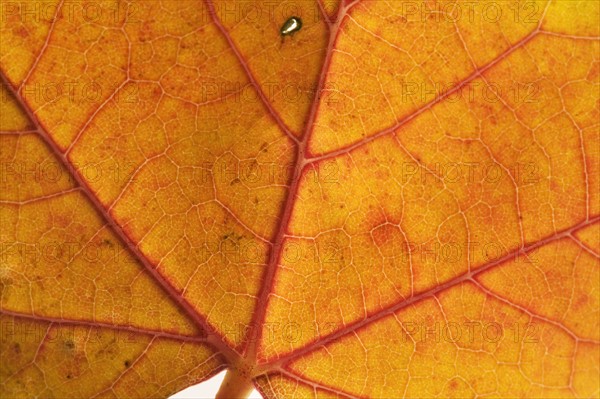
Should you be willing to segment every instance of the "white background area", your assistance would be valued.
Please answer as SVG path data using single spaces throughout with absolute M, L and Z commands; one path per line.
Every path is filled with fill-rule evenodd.
M 187 388 L 171 396 L 170 399 L 214 399 L 227 370 L 224 371 L 201 383 Z M 262 399 L 262 396 L 254 389 L 249 397 L 251 399 Z

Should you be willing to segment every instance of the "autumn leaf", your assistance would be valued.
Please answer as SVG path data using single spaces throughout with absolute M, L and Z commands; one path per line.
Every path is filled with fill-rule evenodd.
M 0 2 L 0 142 L 1 337 L 0 390 L 2 398 L 163 398 L 228 369 L 219 398 L 245 397 L 254 386 L 267 398 L 600 397 L 600 2 L 587 0 L 457 1 L 339 1 L 139 0 L 135 1 L 23 0 Z

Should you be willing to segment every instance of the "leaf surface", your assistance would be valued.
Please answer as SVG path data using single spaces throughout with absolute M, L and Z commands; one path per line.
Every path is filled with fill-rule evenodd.
M 268 398 L 465 397 L 598 397 L 600 393 L 600 50 L 599 3 L 594 1 L 453 2 L 373 1 L 261 2 L 169 0 L 126 2 L 103 1 L 2 2 L 0 65 L 2 80 L 0 227 L 2 266 L 0 270 L 2 324 L 0 384 L 3 397 L 164 397 L 228 368 L 220 398 L 255 386 Z M 279 28 L 292 16 L 302 17 L 302 29 L 283 38 Z

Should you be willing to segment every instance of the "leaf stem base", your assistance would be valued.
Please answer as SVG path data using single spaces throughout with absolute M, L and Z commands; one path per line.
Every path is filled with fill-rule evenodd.
M 218 392 L 217 391 L 216 399 L 247 399 L 253 389 L 253 385 L 252 380 L 248 371 L 242 368 L 233 368 L 227 370 L 225 377 Z

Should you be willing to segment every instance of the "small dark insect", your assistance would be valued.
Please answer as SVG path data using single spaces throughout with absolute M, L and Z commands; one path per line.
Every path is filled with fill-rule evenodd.
M 282 38 L 286 36 L 292 35 L 298 31 L 302 28 L 302 21 L 299 17 L 293 16 L 292 16 L 283 24 L 280 30 L 280 35 L 281 33 Z

